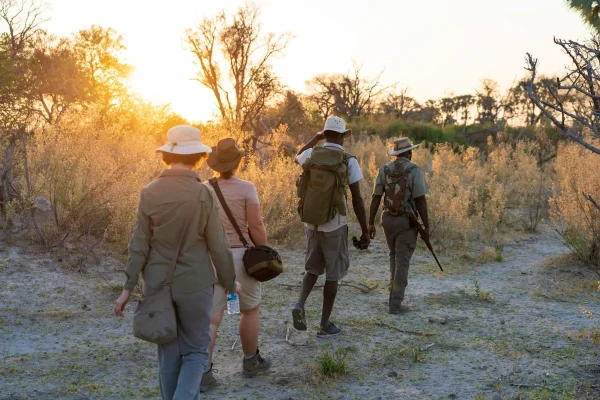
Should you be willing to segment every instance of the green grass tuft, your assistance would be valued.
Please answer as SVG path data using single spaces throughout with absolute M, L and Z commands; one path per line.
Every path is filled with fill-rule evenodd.
M 331 353 L 327 350 L 323 353 L 318 356 L 316 360 L 317 365 L 321 374 L 327 377 L 346 374 L 348 371 L 347 358 L 349 351 L 347 348 L 338 348 L 335 352 Z

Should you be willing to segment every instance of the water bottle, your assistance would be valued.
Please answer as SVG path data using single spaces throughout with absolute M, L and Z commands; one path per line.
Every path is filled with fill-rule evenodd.
M 240 312 L 239 298 L 237 294 L 233 292 L 228 292 L 227 297 L 227 308 L 228 314 L 239 314 Z

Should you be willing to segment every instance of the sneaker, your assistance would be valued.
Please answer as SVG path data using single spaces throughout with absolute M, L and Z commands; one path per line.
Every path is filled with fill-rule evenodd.
M 392 314 L 399 314 L 410 311 L 410 309 L 409 307 L 405 305 L 399 304 L 400 305 L 390 306 L 389 309 L 389 313 Z
M 333 324 L 330 321 L 326 327 L 321 327 L 320 331 L 316 333 L 318 338 L 322 338 L 334 336 L 341 334 L 342 329 L 338 327 Z
M 270 369 L 272 365 L 272 360 L 269 358 L 263 357 L 259 354 L 259 350 L 257 349 L 256 355 L 249 359 L 243 359 L 243 367 L 242 372 L 243 376 L 248 378 L 253 377 L 262 372 L 264 372 Z
M 214 369 L 212 363 L 211 366 L 209 370 L 202 375 L 200 390 L 201 393 L 204 393 L 215 387 L 219 385 L 218 381 L 214 378 L 213 373 L 217 373 L 219 371 Z
M 301 331 L 305 331 L 307 330 L 307 326 L 305 316 L 305 312 L 304 308 L 297 305 L 292 311 L 293 323 L 294 328 L 297 330 Z

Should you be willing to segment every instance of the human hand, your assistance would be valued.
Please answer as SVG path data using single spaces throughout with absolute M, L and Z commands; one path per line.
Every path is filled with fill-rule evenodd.
M 319 141 L 323 140 L 325 139 L 324 132 L 325 131 L 320 131 L 319 133 L 318 131 L 315 137 Z
M 123 318 L 124 316 L 123 311 L 125 306 L 129 300 L 131 292 L 131 291 L 124 289 L 123 290 L 121 294 L 117 300 L 116 299 L 114 310 L 116 316 Z
M 429 230 L 428 228 L 423 228 L 421 235 L 422 239 L 425 241 L 429 241 L 430 237 Z
M 370 239 L 374 239 L 376 234 L 376 228 L 373 223 L 368 226 L 368 235 Z
M 235 283 L 235 287 L 234 292 L 239 296 L 241 295 L 242 291 L 242 285 L 237 280 Z

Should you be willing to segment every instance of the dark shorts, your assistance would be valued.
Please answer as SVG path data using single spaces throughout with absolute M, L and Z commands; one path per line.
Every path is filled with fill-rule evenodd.
M 305 259 L 305 268 L 307 272 L 316 275 L 325 275 L 327 281 L 339 281 L 347 275 L 349 266 L 348 243 L 348 226 L 343 226 L 331 232 L 323 232 L 306 229 L 307 243 L 307 249 Z

